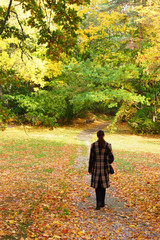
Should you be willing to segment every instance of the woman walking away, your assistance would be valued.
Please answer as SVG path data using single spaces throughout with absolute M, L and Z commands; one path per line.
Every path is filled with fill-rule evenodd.
M 106 190 L 109 186 L 109 164 L 111 164 L 114 160 L 114 156 L 113 156 L 111 144 L 107 143 L 104 139 L 104 132 L 100 129 L 97 133 L 98 140 L 95 142 L 91 144 L 90 155 L 89 162 L 88 171 L 91 175 L 91 187 L 95 188 L 96 196 L 96 210 L 100 210 L 100 208 L 105 206 L 105 194 Z

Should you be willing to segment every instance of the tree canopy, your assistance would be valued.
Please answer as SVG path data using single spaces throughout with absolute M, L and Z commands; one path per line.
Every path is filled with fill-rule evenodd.
M 28 26 L 35 29 L 37 36 L 38 34 L 37 43 L 40 44 L 46 44 L 47 52 L 49 57 L 54 59 L 59 56 L 61 52 L 69 53 L 71 48 L 75 45 L 77 36 L 76 31 L 81 20 L 76 11 L 74 5 L 80 5 L 84 4 L 89 3 L 89 0 L 81 0 L 77 1 L 73 0 L 38 0 L 40 1 L 32 0 L 9 0 L 7 11 L 4 7 L 0 9 L 2 18 L 1 16 L 0 23 L 1 29 L 0 33 L 3 38 L 14 36 L 18 37 L 20 40 L 24 41 L 27 37 L 31 37 L 30 35 L 26 34 L 23 28 L 23 23 Z M 12 21 L 8 21 L 12 16 L 16 16 L 19 26 L 19 27 L 15 26 Z M 23 12 L 23 18 L 21 23 L 18 11 L 21 8 Z
M 1 1 L 0 6 L 1 15 L 0 20 L 1 37 L 0 39 L 1 91 L 2 120 L 9 119 L 11 115 L 18 116 L 24 123 L 41 124 L 48 126 L 52 126 L 66 122 L 89 111 L 115 115 L 113 124 L 119 121 L 127 121 L 130 127 L 136 132 L 158 133 L 160 129 L 159 123 L 160 113 L 160 60 L 159 56 L 160 48 L 160 2 L 150 0 L 146 1 L 122 1 L 90 0 L 75 1 L 71 0 L 37 0 Z

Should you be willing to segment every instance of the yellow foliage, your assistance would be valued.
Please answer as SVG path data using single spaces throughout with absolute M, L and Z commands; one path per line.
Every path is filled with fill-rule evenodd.
M 16 71 L 18 76 L 24 79 L 25 81 L 40 85 L 42 87 L 44 87 L 46 83 L 44 80 L 44 76 L 49 76 L 47 77 L 54 76 L 58 76 L 61 72 L 61 62 L 53 62 L 47 59 L 43 60 L 42 59 L 32 55 L 32 59 L 27 57 L 24 52 L 22 61 L 22 53 L 20 49 L 18 47 L 18 40 L 14 38 L 9 38 L 11 39 L 4 40 L 0 39 L 0 48 L 2 51 L 0 55 L 0 67 L 5 70 L 10 69 L 12 69 Z M 9 44 L 14 44 L 16 48 L 11 48 Z
M 114 34 L 121 32 L 122 33 L 130 33 L 135 31 L 134 27 L 130 26 L 130 27 L 126 25 L 123 21 L 127 21 L 125 13 L 120 12 L 116 11 L 106 12 L 108 11 L 101 12 L 101 11 L 97 11 L 97 9 L 100 10 L 101 5 L 102 3 L 106 3 L 106 1 L 94 1 L 92 0 L 90 5 L 85 7 L 78 12 L 82 13 L 81 12 L 85 13 L 86 10 L 87 15 L 92 19 L 96 18 L 97 20 L 96 26 L 91 20 L 88 27 L 84 29 L 79 29 L 78 31 L 80 43 L 79 44 L 81 53 L 85 52 L 86 48 L 91 41 L 94 40 L 101 39 L 109 37 L 112 32 L 114 32 Z M 120 22 L 122 22 L 122 24 L 116 24 Z
M 42 88 L 43 87 L 45 83 L 44 84 L 43 78 L 46 73 L 46 62 L 36 57 L 32 56 L 32 59 L 28 59 L 28 58 L 24 53 L 23 56 L 23 61 L 22 58 L 22 54 L 21 50 L 16 46 L 18 46 L 17 41 L 19 41 L 14 38 L 9 39 L 5 40 L 0 39 L 0 47 L 2 50 L 2 52 L 0 56 L 0 67 L 5 70 L 9 69 L 13 69 L 14 70 L 18 73 L 19 77 L 23 78 L 26 81 L 32 82 L 36 84 L 40 84 Z M 15 44 L 15 48 L 11 48 L 9 44 L 12 44 L 10 43 Z
M 147 34 L 142 38 L 146 38 L 149 43 L 150 43 L 150 47 L 146 48 L 143 52 L 139 52 L 139 55 L 137 59 L 137 62 L 141 63 L 145 68 L 145 72 L 146 71 L 148 75 L 153 73 L 154 72 L 154 78 L 158 76 L 160 71 L 156 70 L 156 73 L 154 70 L 159 68 L 160 64 L 160 54 L 159 56 L 160 48 L 160 1 L 155 1 L 149 0 L 146 7 L 137 7 L 136 10 L 138 11 L 140 18 L 136 21 L 141 24 L 143 31 Z
M 75 5 L 74 8 L 78 11 L 78 15 L 81 17 L 83 17 L 84 14 L 93 14 L 93 12 L 97 10 L 98 8 L 99 10 L 99 5 L 104 4 L 102 3 L 106 3 L 106 1 L 104 0 L 91 0 L 90 3 L 90 4 L 82 6 L 79 6 Z
M 46 60 L 48 61 L 47 66 L 47 76 L 52 76 L 56 77 L 61 74 L 62 67 L 61 66 L 61 62 L 60 61 L 58 62 L 54 62 L 50 60 Z

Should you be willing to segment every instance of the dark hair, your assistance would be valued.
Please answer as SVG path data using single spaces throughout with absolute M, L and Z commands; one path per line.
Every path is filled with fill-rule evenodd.
M 103 148 L 104 148 L 105 144 L 105 142 L 103 138 L 104 136 L 104 131 L 103 130 L 99 130 L 97 133 L 98 140 L 100 144 L 100 147 Z

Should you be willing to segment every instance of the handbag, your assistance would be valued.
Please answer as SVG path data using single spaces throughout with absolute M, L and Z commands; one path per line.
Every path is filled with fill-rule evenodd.
M 109 174 L 114 174 L 114 170 L 111 164 L 109 164 Z

